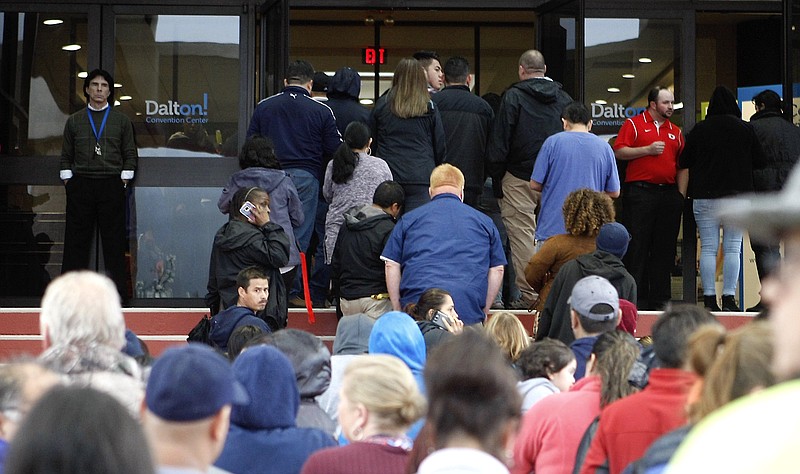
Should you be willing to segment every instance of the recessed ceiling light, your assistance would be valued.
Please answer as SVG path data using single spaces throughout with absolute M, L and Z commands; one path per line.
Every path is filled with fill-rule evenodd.
M 119 100 L 115 100 L 114 102 L 114 106 L 118 106 L 122 104 L 121 103 Z
M 620 91 L 620 89 L 615 87 L 611 87 L 607 89 L 608 92 L 613 93 L 619 93 Z
M 120 83 L 115 83 L 114 86 L 116 88 L 121 88 L 124 86 Z
M 66 51 L 71 52 L 77 51 L 81 49 L 81 46 L 77 44 L 72 44 L 68 45 L 62 46 L 62 50 Z
M 78 72 L 78 77 L 82 79 L 84 79 L 88 77 L 88 72 L 84 71 L 79 73 Z
M 594 103 L 601 105 L 606 105 L 607 103 L 607 101 L 600 99 L 599 100 L 595 100 Z
M 637 60 L 641 63 L 650 63 L 652 62 L 652 58 L 642 57 Z
M 127 101 L 132 100 L 132 96 L 128 95 L 122 95 L 124 96 L 120 96 L 119 99 L 121 101 Z
M 685 105 L 681 102 L 677 102 L 679 103 L 674 103 L 673 108 L 675 110 L 679 110 L 683 108 L 684 106 Z
M 365 105 L 371 105 L 375 102 L 374 101 L 373 99 L 360 99 L 359 102 L 360 104 Z
M 623 74 L 622 77 L 626 79 L 632 79 L 636 77 L 634 76 L 636 75 L 628 73 L 630 74 Z
M 48 19 L 43 21 L 43 24 L 49 26 L 53 26 L 63 24 L 63 20 L 57 19 Z

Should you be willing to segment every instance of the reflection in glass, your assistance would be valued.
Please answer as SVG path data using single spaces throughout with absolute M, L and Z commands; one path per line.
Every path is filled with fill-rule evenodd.
M 639 114 L 647 105 L 647 96 L 650 89 L 657 85 L 668 87 L 674 91 L 676 103 L 681 101 L 678 81 L 676 77 L 676 70 L 680 65 L 681 40 L 680 35 L 680 20 L 669 20 L 637 18 L 586 18 L 585 23 L 585 95 L 590 107 L 594 123 L 593 132 L 610 137 L 615 135 L 626 118 Z M 676 111 L 670 121 L 682 125 L 682 115 L 676 106 Z
M 20 156 L 60 154 L 63 128 L 68 116 L 85 106 L 83 91 L 83 80 L 78 77 L 78 73 L 85 72 L 87 65 L 87 22 L 85 14 L 0 12 L 0 36 L 4 45 L 0 51 L 0 68 L 4 73 L 0 94 L 0 153 Z M 77 45 L 79 49 L 71 51 L 62 49 L 70 45 Z M 50 21 L 45 25 L 45 20 L 59 20 L 60 22 Z
M 211 249 L 215 233 L 228 218 L 217 209 L 217 201 L 221 193 L 221 188 L 189 188 L 137 187 L 135 191 L 136 241 L 132 254 L 135 258 L 134 280 L 134 294 L 136 298 L 200 298 L 205 297 Z
M 239 54 L 239 16 L 120 15 L 116 19 L 116 81 L 123 85 L 115 90 L 118 97 L 125 96 L 126 100 L 121 102 L 119 110 L 129 116 L 134 124 L 140 156 L 237 156 L 239 144 L 238 132 L 240 59 Z

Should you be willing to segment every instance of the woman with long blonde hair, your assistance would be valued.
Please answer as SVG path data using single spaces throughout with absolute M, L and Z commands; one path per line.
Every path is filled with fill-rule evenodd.
M 427 82 L 423 66 L 414 58 L 402 58 L 396 67 L 392 82 L 392 88 L 378 100 L 370 116 L 371 133 L 374 140 L 372 147 L 376 155 L 382 157 L 388 164 L 395 180 L 403 186 L 406 196 L 405 211 L 410 211 L 429 201 L 428 189 L 430 175 L 434 167 L 444 161 L 446 153 L 444 129 L 438 112 L 430 98 L 427 88 Z

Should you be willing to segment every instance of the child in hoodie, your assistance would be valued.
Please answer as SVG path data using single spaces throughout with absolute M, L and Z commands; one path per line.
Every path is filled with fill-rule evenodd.
M 535 342 L 524 350 L 517 361 L 517 366 L 523 374 L 523 380 L 517 383 L 517 389 L 523 398 L 522 407 L 523 414 L 532 406 L 546 396 L 560 392 L 566 392 L 574 383 L 574 373 L 576 369 L 576 360 L 573 352 L 563 342 L 552 339 L 546 339 Z

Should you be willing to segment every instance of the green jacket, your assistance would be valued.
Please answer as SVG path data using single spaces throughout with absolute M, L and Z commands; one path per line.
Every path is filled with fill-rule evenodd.
M 123 114 L 111 109 L 99 142 L 102 152 L 101 156 L 95 155 L 95 146 L 98 142 L 94 135 L 87 113 L 88 108 L 84 108 L 69 117 L 65 125 L 60 165 L 60 170 L 71 170 L 75 176 L 93 177 L 97 178 L 102 177 L 119 176 L 122 170 L 136 170 L 138 155 L 131 121 Z M 99 131 L 105 111 L 101 112 L 92 112 L 96 128 Z

